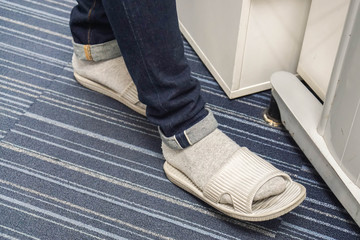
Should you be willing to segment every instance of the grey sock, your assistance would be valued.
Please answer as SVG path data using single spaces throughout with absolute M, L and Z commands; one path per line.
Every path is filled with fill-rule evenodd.
M 111 97 L 124 104 L 135 111 L 145 116 L 146 114 L 146 106 L 139 101 L 137 89 L 126 67 L 123 57 L 119 57 L 112 59 L 94 62 L 94 61 L 81 60 L 77 58 L 75 54 L 73 54 L 72 62 L 74 70 L 74 75 L 78 82 L 86 87 Z
M 124 61 L 122 57 L 101 61 L 93 62 L 95 61 L 79 60 L 74 53 L 72 61 L 73 67 L 75 72 L 82 76 L 98 83 L 111 89 L 116 92 L 123 92 L 133 80 L 129 74 L 126 66 Z

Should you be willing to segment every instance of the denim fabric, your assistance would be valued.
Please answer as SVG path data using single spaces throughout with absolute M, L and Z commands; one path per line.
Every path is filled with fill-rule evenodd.
M 75 43 L 73 40 L 73 48 L 74 52 L 78 59 L 83 60 L 101 61 L 115 58 L 120 57 L 122 56 L 121 52 L 116 40 L 112 40 L 107 42 L 98 44 L 86 45 Z
M 178 133 L 177 134 L 170 137 L 168 137 L 164 136 L 164 135 L 160 129 L 159 129 L 161 140 L 171 148 L 174 149 L 183 149 L 196 143 L 215 130 L 218 126 L 218 124 L 214 117 L 212 112 L 209 109 L 209 114 L 203 119 L 191 127 L 182 132 Z
M 206 117 L 208 113 L 204 107 L 204 102 L 200 94 L 200 86 L 197 80 L 190 76 L 190 69 L 184 54 L 183 42 L 179 28 L 176 10 L 175 0 L 87 0 L 89 1 L 79 0 L 79 4 L 72 12 L 70 24 L 75 43 L 79 43 L 76 38 L 82 41 L 90 36 L 86 41 L 79 44 L 101 44 L 106 40 L 111 43 L 110 34 L 104 30 L 98 31 L 97 26 L 104 26 L 108 20 L 113 31 L 113 35 L 116 39 L 120 48 L 130 74 L 133 79 L 138 91 L 140 101 L 147 105 L 147 118 L 153 123 L 159 126 L 163 134 L 168 137 L 181 133 Z M 99 37 L 103 32 L 107 33 L 103 38 Z M 103 29 L 110 29 L 108 25 Z M 80 25 L 79 19 L 84 22 Z
M 78 4 L 72 9 L 70 17 L 70 29 L 75 43 L 90 45 L 104 43 L 111 40 L 115 39 L 113 32 L 110 25 L 103 7 L 101 0 L 77 0 Z

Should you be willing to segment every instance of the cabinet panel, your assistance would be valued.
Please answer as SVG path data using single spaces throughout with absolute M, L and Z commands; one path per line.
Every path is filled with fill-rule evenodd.
M 322 100 L 324 100 L 327 90 L 338 49 L 350 2 L 350 0 L 313 0 L 312 2 L 302 48 L 297 72 L 303 78 Z
M 225 82 L 227 86 L 231 87 L 232 83 L 233 73 L 238 37 L 240 26 L 240 15 L 243 5 L 241 0 L 227 0 L 225 5 L 223 0 L 177 0 L 177 9 L 183 33 L 190 43 L 192 45 L 196 44 L 195 49 L 200 56 L 202 57 L 208 68 L 214 69 L 217 73 Z
M 344 171 L 346 172 L 351 180 L 359 186 L 358 177 L 360 173 L 360 111 L 359 113 L 360 97 L 359 64 L 360 60 L 360 27 L 360 18 L 358 15 L 354 22 L 354 26 L 352 30 L 344 61 L 342 65 L 340 76 L 337 82 L 336 93 L 331 104 L 332 105 L 325 130 L 324 139 L 336 160 Z
M 299 57 L 310 5 L 310 0 L 229 0 L 225 1 L 219 0 L 178 0 L 177 5 L 181 31 L 228 96 L 234 98 L 271 88 L 270 77 L 273 72 L 283 70 L 295 72 Z
M 297 72 L 296 71 L 305 29 L 305 23 L 307 19 L 309 8 L 305 1 L 281 0 L 272 1 L 266 0 L 255 0 L 251 2 L 251 8 L 249 16 L 245 50 L 241 76 L 233 80 L 240 84 L 235 86 L 238 88 L 244 88 L 270 81 L 271 74 L 277 71 L 287 71 L 293 73 Z

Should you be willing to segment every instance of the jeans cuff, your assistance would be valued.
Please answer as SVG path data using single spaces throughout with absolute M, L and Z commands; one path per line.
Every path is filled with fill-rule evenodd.
M 202 120 L 186 130 L 178 134 L 174 135 L 170 137 L 166 137 L 162 132 L 159 126 L 159 128 L 158 128 L 162 141 L 171 148 L 174 149 L 183 149 L 189 146 L 193 145 L 208 135 L 215 130 L 218 126 L 218 124 L 213 114 L 209 109 L 208 111 L 208 115 L 203 119 Z
M 96 61 L 109 60 L 118 57 L 122 56 L 121 52 L 116 40 L 112 40 L 107 42 L 99 44 L 90 45 L 86 45 L 75 43 L 73 40 L 73 47 L 75 55 L 81 60 Z

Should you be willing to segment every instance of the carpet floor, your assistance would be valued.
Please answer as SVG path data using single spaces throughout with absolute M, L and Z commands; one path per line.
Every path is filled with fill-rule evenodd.
M 285 129 L 270 127 L 262 120 L 262 113 L 270 101 L 271 92 L 267 91 L 232 100 L 228 99 L 188 43 L 184 41 L 186 55 L 191 66 L 193 77 L 201 82 L 203 96 L 219 121 L 219 127 L 240 145 L 247 147 L 290 175 L 293 179 L 306 187 L 308 195 L 302 205 L 282 217 L 266 222 L 254 223 L 235 220 L 220 213 L 169 182 L 163 173 L 162 166 L 164 162 L 161 152 L 157 129 L 144 118 L 112 99 L 82 87 L 73 79 L 71 63 L 72 49 L 70 32 L 68 26 L 69 14 L 75 2 L 71 0 L 0 0 L 0 239 L 261 239 L 360 239 L 360 230 L 329 189 Z

